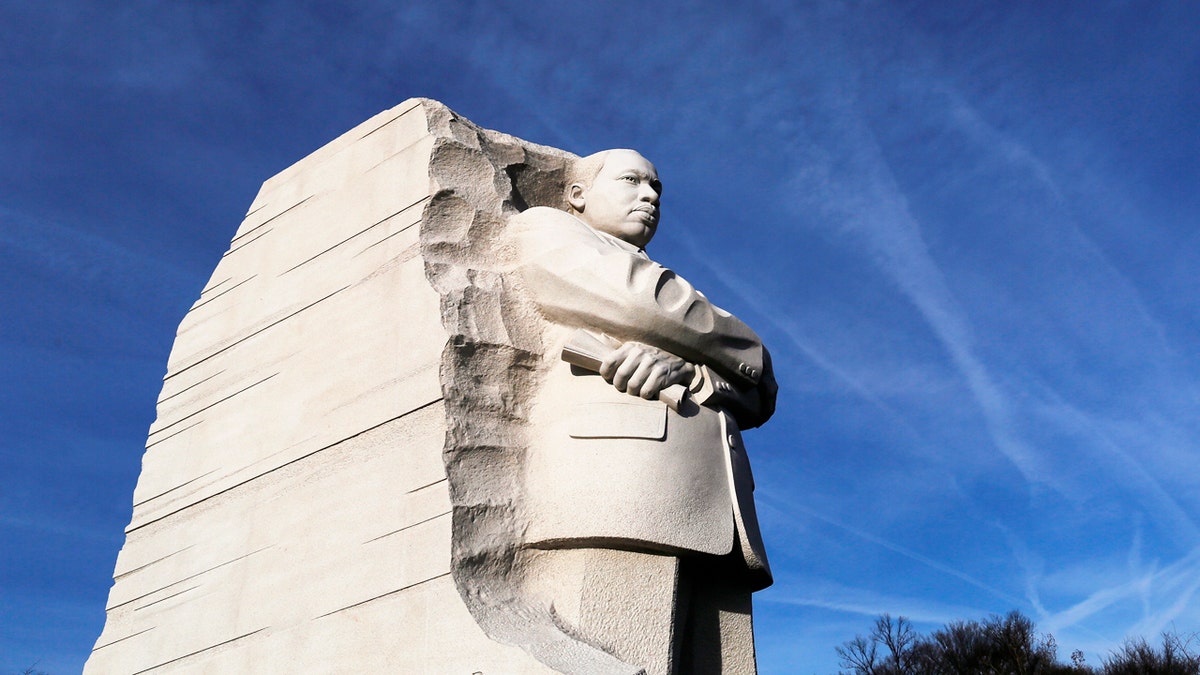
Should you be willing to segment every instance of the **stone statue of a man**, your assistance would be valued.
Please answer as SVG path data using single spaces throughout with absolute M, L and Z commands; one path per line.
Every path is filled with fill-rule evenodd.
M 644 251 L 658 227 L 661 187 L 655 167 L 634 150 L 610 150 L 577 160 L 568 175 L 564 210 L 534 207 L 512 217 L 506 230 L 515 262 L 509 281 L 539 313 L 544 362 L 551 362 L 528 412 L 531 432 L 521 498 L 528 528 L 523 535 L 522 594 L 549 613 L 562 631 L 630 666 L 612 672 L 681 673 L 754 673 L 750 593 L 772 583 L 754 512 L 751 475 L 739 429 L 760 426 L 773 412 L 776 389 L 768 354 L 757 335 L 737 318 L 711 303 L 684 279 L 648 258 Z

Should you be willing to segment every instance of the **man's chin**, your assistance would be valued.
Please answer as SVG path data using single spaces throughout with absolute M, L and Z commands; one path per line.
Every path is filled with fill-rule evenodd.
M 628 242 L 641 248 L 645 247 L 653 237 L 655 232 L 655 228 L 651 226 L 644 226 L 631 235 L 627 240 Z

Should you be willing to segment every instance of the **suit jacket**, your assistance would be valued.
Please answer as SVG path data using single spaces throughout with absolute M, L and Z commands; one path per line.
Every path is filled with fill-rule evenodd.
M 751 473 L 738 426 L 759 426 L 773 412 L 775 388 L 769 358 L 758 336 L 737 318 L 709 302 L 684 279 L 651 260 L 633 246 L 596 231 L 570 213 L 537 206 L 510 218 L 508 232 L 515 256 L 514 286 L 537 308 L 543 319 L 542 341 L 544 377 L 529 413 L 532 438 L 524 469 L 522 503 L 530 524 L 523 540 L 534 546 L 599 546 L 677 554 L 730 554 L 737 542 L 755 587 L 769 586 L 770 576 L 753 506 Z M 579 328 L 605 333 L 621 341 L 636 340 L 662 349 L 698 365 L 703 376 L 695 382 L 693 399 L 675 412 L 659 401 L 648 401 L 616 390 L 600 377 L 560 360 L 561 349 Z

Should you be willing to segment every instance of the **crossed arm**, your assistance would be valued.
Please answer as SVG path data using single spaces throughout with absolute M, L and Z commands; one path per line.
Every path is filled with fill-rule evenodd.
M 685 280 L 653 261 L 605 242 L 585 224 L 565 212 L 536 207 L 510 219 L 510 231 L 518 248 L 518 275 L 545 317 L 559 324 L 603 332 L 622 343 L 600 363 L 599 373 L 620 391 L 653 399 L 661 389 L 673 384 L 689 386 L 694 393 L 706 392 L 701 402 L 729 409 L 744 428 L 762 424 L 772 413 L 776 388 L 767 353 L 757 335 L 738 319 L 711 303 Z

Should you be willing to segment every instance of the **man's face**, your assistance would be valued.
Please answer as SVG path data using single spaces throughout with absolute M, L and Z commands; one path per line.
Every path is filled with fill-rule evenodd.
M 606 155 L 604 165 L 588 189 L 573 186 L 568 198 L 581 219 L 597 230 L 611 235 L 640 248 L 644 247 L 654 235 L 659 219 L 659 205 L 661 187 L 655 167 L 637 152 L 626 150 L 613 150 Z

